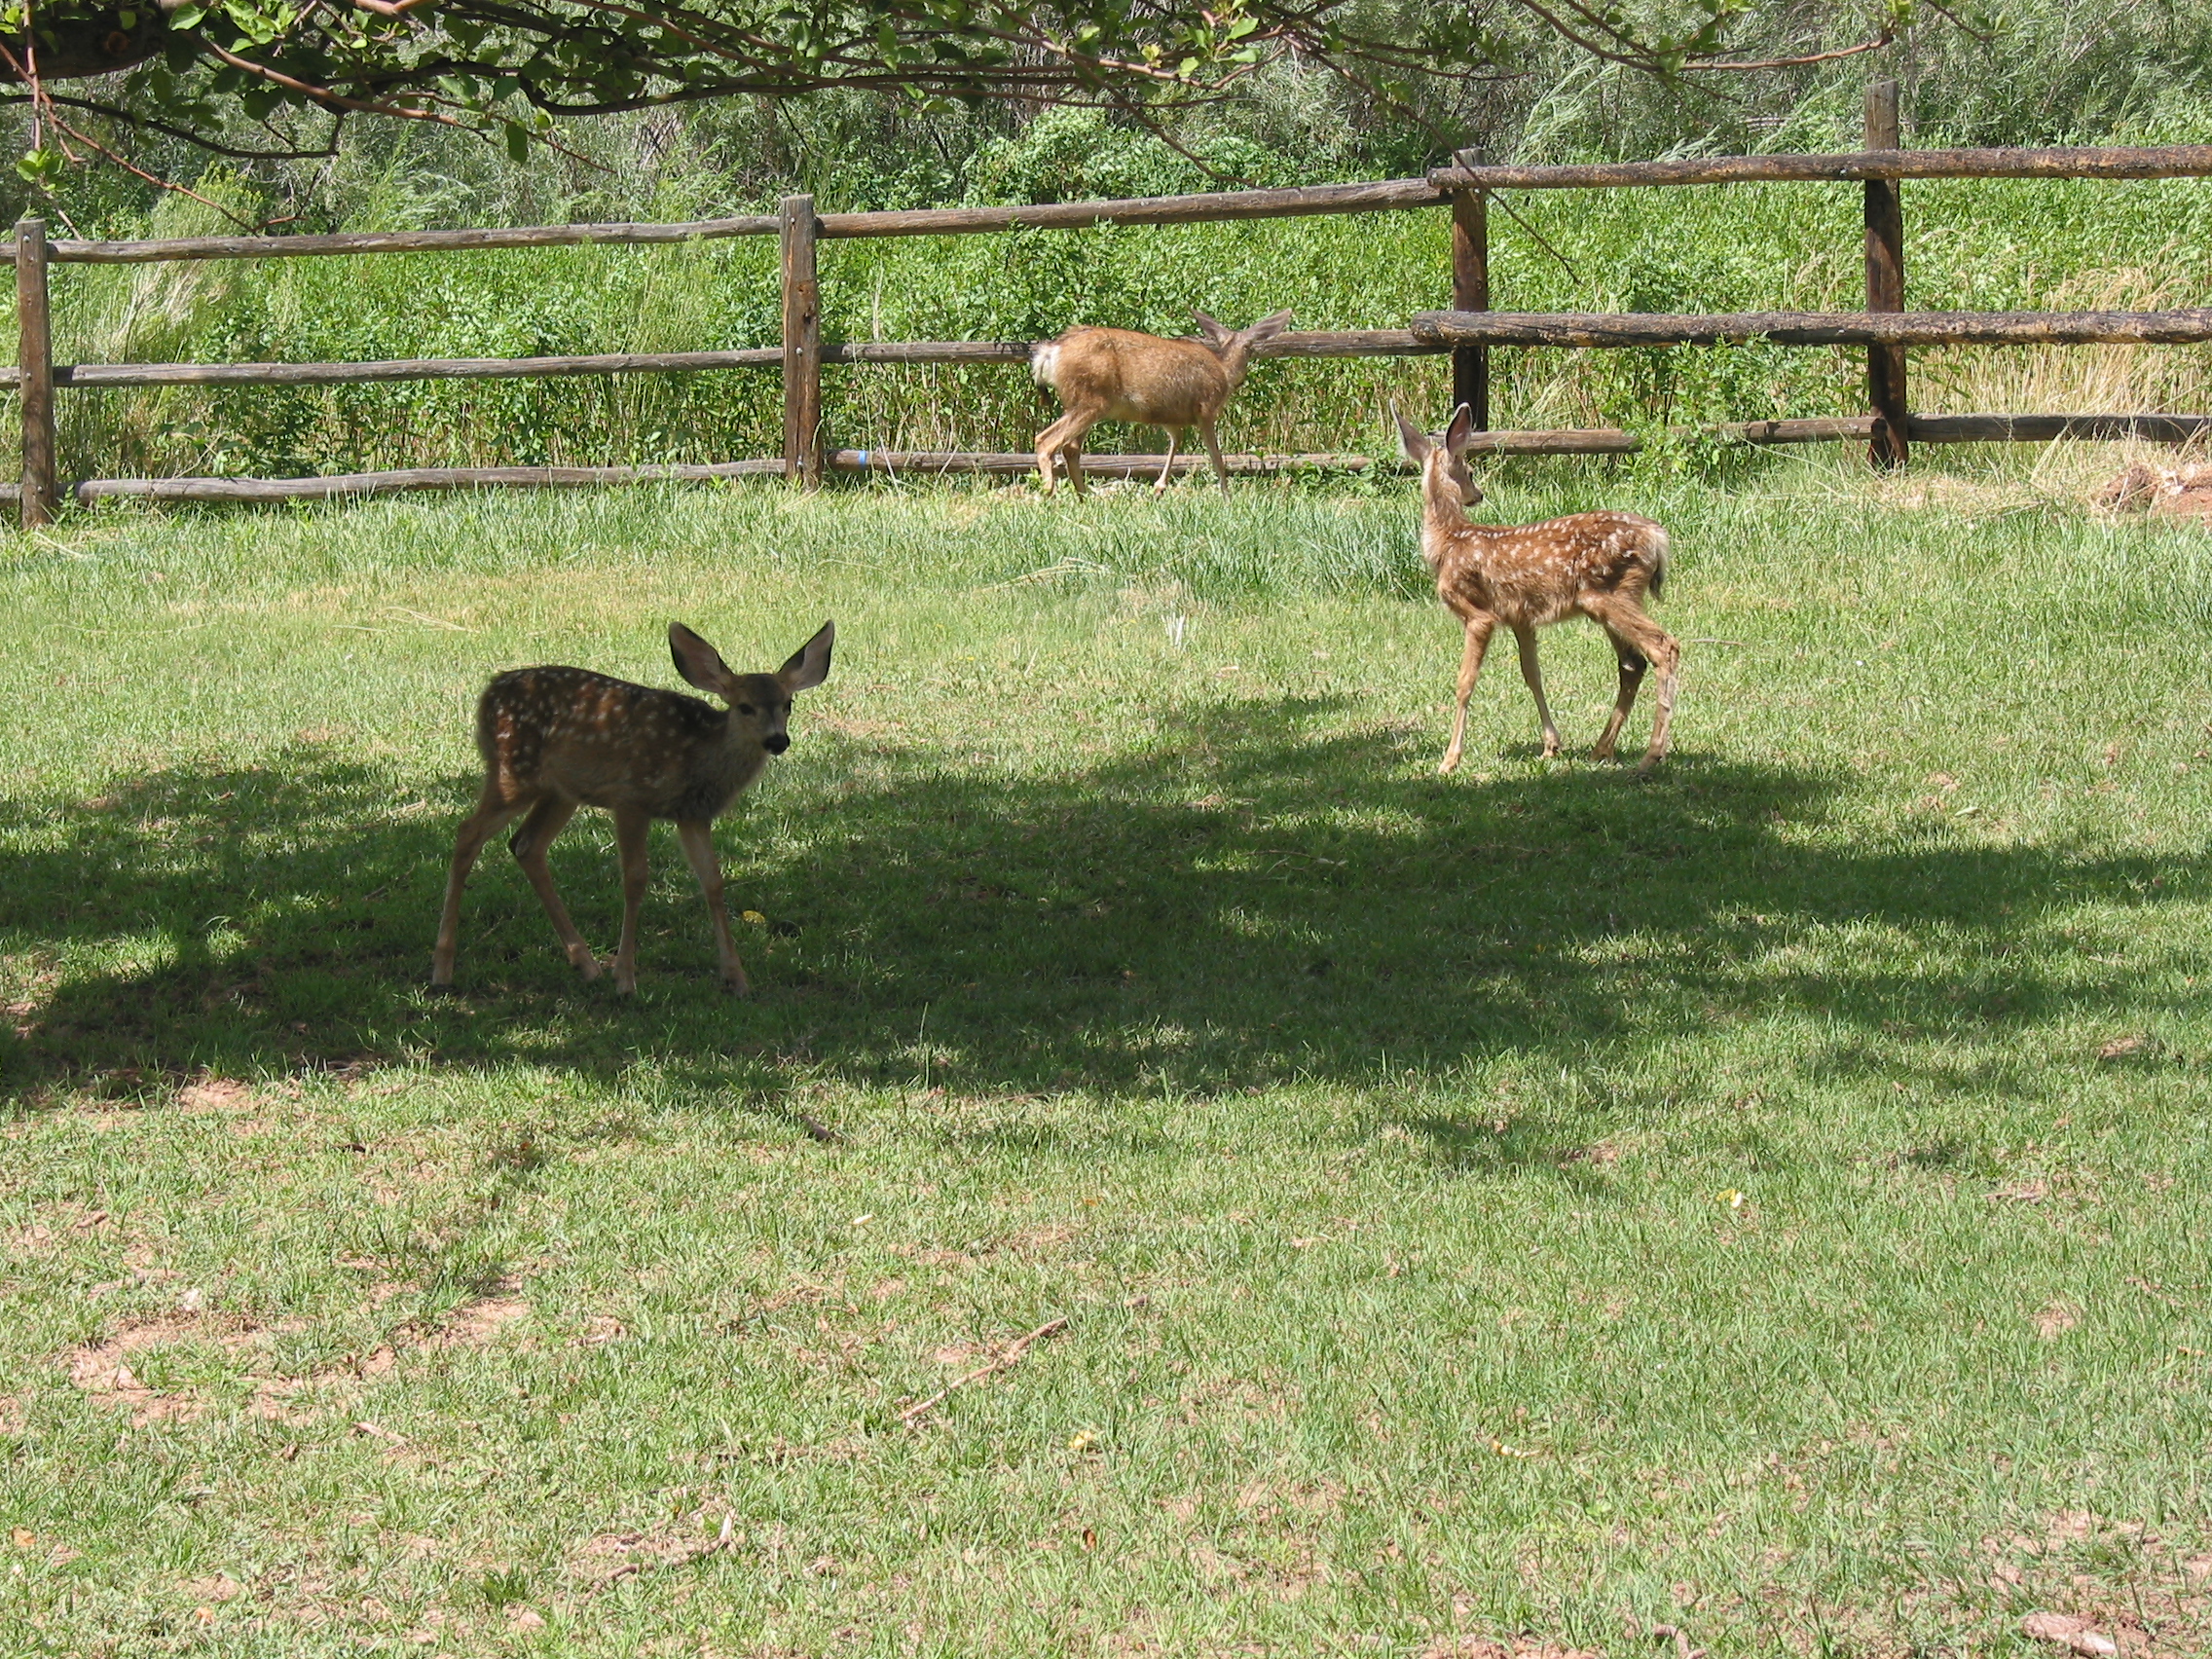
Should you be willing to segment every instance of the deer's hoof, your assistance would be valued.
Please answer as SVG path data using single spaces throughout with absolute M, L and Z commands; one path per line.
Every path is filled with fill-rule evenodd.
M 1438 776 L 1452 776 L 1456 770 L 1459 763 L 1458 757 L 1455 756 L 1446 757 L 1438 766 L 1437 771 Z
M 743 976 L 733 977 L 725 977 L 721 982 L 722 989 L 727 994 L 736 997 L 748 997 L 750 993 L 750 983 Z
M 576 954 L 571 960 L 585 981 L 593 981 L 600 977 L 602 971 L 601 964 L 586 951 Z

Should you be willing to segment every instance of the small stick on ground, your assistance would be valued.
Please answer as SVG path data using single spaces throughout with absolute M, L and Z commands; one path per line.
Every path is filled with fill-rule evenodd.
M 714 1541 L 660 1562 L 632 1558 L 589 1586 L 585 1593 L 587 1599 L 629 1577 L 640 1575 L 648 1570 L 669 1570 L 691 1566 L 731 1548 L 735 1541 L 734 1515 L 725 1513 L 719 1535 Z
M 802 1111 L 794 1111 L 794 1116 L 810 1138 L 822 1144 L 841 1144 L 846 1138 L 837 1131 L 822 1123 L 811 1115 Z
M 901 1419 L 903 1425 L 910 1427 L 959 1388 L 1011 1368 L 1019 1361 L 1033 1345 L 1065 1329 L 1069 1323 L 1069 1316 L 1061 1315 L 1048 1321 L 1013 1343 L 988 1363 L 961 1376 L 944 1388 L 902 1412 Z

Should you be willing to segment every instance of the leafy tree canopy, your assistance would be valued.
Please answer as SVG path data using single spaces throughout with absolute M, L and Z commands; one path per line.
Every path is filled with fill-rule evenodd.
M 892 93 L 926 107 L 955 103 L 1085 104 L 1119 110 L 1148 125 L 1230 93 L 1262 63 L 1284 57 L 1342 76 L 1380 100 L 1418 109 L 1424 88 L 1515 75 L 1535 39 L 1666 76 L 1757 68 L 1738 41 L 1773 39 L 1772 12 L 1745 0 L 1657 0 L 1634 11 L 1605 0 L 1053 0 L 1038 7 L 1005 0 L 900 0 L 865 6 L 834 0 L 9 0 L 0 7 L 0 78 L 32 112 L 31 145 L 18 167 L 34 184 L 72 163 L 100 159 L 141 172 L 115 145 L 118 127 L 182 137 L 232 154 L 297 155 L 329 149 L 341 122 L 358 115 L 457 127 L 501 140 L 519 160 L 535 139 L 557 144 L 561 119 L 735 96 L 781 97 L 839 89 Z M 1909 21 L 1910 0 L 1850 0 L 1791 9 L 1796 64 L 1869 51 Z M 258 149 L 238 146 L 240 113 L 267 138 Z

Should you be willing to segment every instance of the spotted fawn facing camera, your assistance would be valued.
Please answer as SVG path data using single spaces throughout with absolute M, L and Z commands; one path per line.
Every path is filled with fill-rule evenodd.
M 1644 611 L 1644 596 L 1661 594 L 1670 540 L 1660 524 L 1635 513 L 1597 510 L 1521 527 L 1472 523 L 1463 510 L 1484 498 L 1464 460 L 1473 435 L 1471 412 L 1462 404 L 1442 436 L 1431 439 L 1394 410 L 1405 457 L 1421 468 L 1423 514 L 1420 547 L 1444 605 L 1463 624 L 1464 644 L 1453 734 L 1439 773 L 1455 772 L 1461 757 L 1468 705 L 1492 633 L 1502 623 L 1516 636 L 1522 672 L 1537 706 L 1546 757 L 1557 756 L 1563 744 L 1545 698 L 1537 652 L 1536 630 L 1579 615 L 1604 627 L 1617 655 L 1619 695 L 1593 756 L 1609 759 L 1648 667 L 1659 671 L 1652 737 L 1640 768 L 1647 773 L 1667 754 L 1680 648 Z
M 712 822 L 757 777 L 769 757 L 790 748 L 788 719 L 794 694 L 822 684 L 830 671 L 834 629 L 829 622 L 774 674 L 734 674 L 709 644 L 681 623 L 671 623 L 668 639 L 676 668 L 686 682 L 724 700 L 726 711 L 678 692 L 647 687 L 574 667 L 543 666 L 508 671 L 491 681 L 478 704 L 476 736 L 487 770 L 482 795 L 457 837 L 433 957 L 432 985 L 452 983 L 462 889 L 482 846 L 505 822 L 528 812 L 509 845 L 537 895 L 571 961 L 591 980 L 601 966 L 574 927 L 551 880 L 546 850 L 581 805 L 598 806 L 612 813 L 622 873 L 624 920 L 612 968 L 617 991 L 634 993 L 638 918 L 647 882 L 646 842 L 651 821 L 671 820 L 705 897 L 725 988 L 740 995 L 749 989 L 724 908 L 722 880 L 711 836 Z

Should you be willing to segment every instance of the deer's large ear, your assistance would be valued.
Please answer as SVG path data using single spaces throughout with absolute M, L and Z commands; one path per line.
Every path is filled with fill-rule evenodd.
M 1426 434 L 1405 418 L 1393 403 L 1389 408 L 1398 429 L 1402 451 L 1406 459 L 1417 465 L 1423 464 L 1435 447 Z
M 733 678 L 716 649 L 698 635 L 681 623 L 671 622 L 669 630 L 669 642 L 674 665 L 683 680 L 699 689 L 720 693 L 731 683 Z
M 1471 406 L 1462 403 L 1456 410 L 1444 435 L 1444 446 L 1448 453 L 1456 457 L 1462 455 L 1473 437 L 1474 431 Z
M 1283 310 L 1260 319 L 1242 332 L 1248 343 L 1256 345 L 1272 339 L 1286 329 L 1293 322 L 1294 313 L 1289 310 Z
M 826 621 L 822 629 L 786 662 L 778 672 L 777 679 L 787 691 L 793 694 L 819 685 L 825 682 L 830 672 L 834 636 L 833 623 Z
M 1202 334 L 1211 343 L 1218 346 L 1227 343 L 1235 333 L 1215 318 L 1202 311 L 1193 308 L 1192 314 Z

